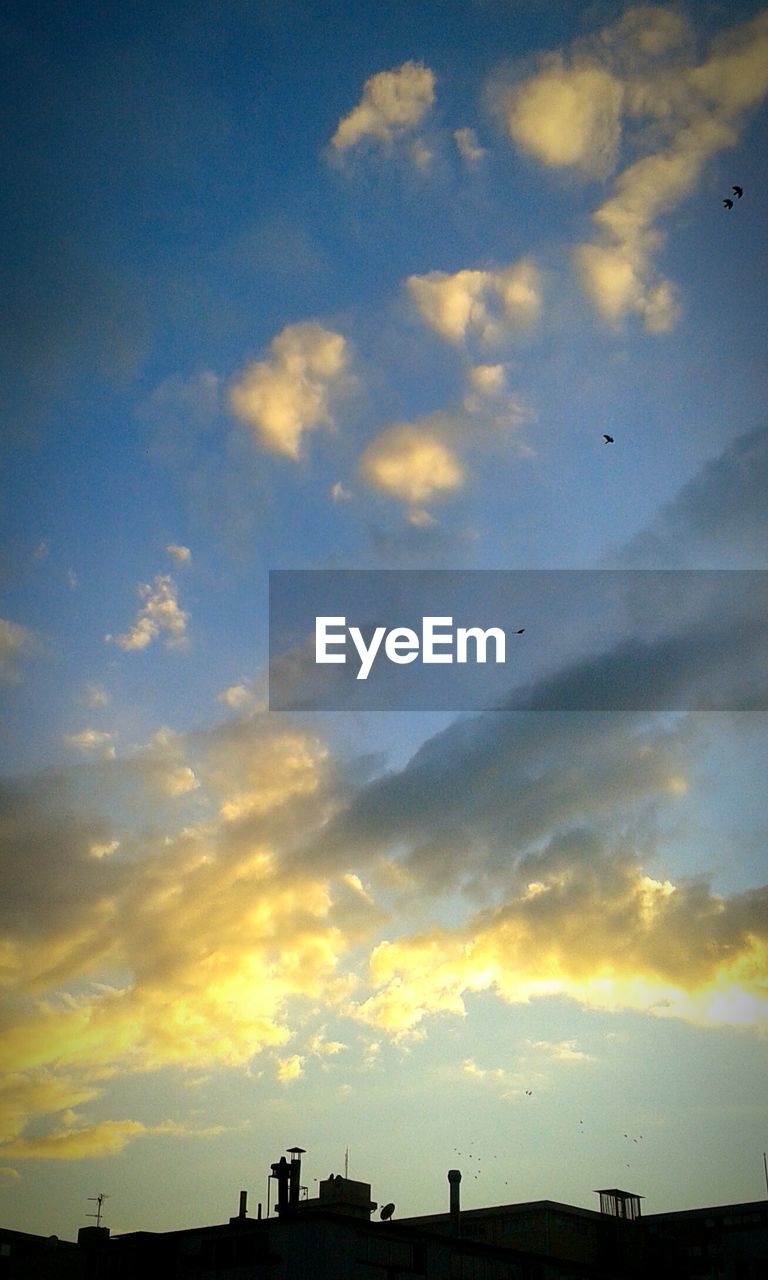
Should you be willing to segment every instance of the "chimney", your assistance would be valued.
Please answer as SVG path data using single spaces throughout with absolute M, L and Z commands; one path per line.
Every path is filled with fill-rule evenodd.
M 283 1155 L 279 1162 L 271 1163 L 272 1176 L 277 1180 L 278 1188 L 276 1211 L 279 1216 L 287 1216 L 290 1212 L 289 1184 L 290 1176 L 290 1165 Z
M 247 1219 L 247 1191 L 241 1190 L 239 1194 L 239 1211 L 237 1217 L 230 1217 L 229 1221 L 230 1225 L 237 1225 Z
M 450 1216 L 451 1232 L 454 1237 L 458 1238 L 460 1235 L 460 1184 L 462 1177 L 461 1171 L 454 1169 L 448 1171 L 448 1178 L 450 1186 Z
M 294 1147 L 287 1150 L 291 1158 L 289 1166 L 289 1200 L 292 1213 L 296 1213 L 300 1199 L 301 1187 L 301 1157 L 306 1151 L 299 1147 Z

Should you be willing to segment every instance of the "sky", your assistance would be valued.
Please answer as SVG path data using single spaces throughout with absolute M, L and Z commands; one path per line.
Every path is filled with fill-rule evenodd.
M 737 591 L 727 613 L 678 595 L 674 570 L 768 570 L 768 424 L 765 412 L 768 10 L 752 2 L 667 5 L 489 0 L 360 3 L 238 0 L 121 4 L 10 2 L 0 24 L 3 100 L 0 584 L 0 984 L 0 1220 L 6 1227 L 72 1238 L 102 1192 L 111 1231 L 164 1230 L 228 1219 L 247 1188 L 250 1208 L 266 1200 L 268 1167 L 288 1146 L 303 1146 L 305 1185 L 345 1168 L 407 1215 L 447 1208 L 446 1169 L 461 1167 L 467 1207 L 545 1198 L 596 1208 L 595 1187 L 620 1187 L 644 1196 L 645 1213 L 765 1197 L 768 896 L 765 670 L 764 597 Z M 622 637 L 571 628 L 565 596 L 521 635 L 541 696 L 520 710 L 270 711 L 268 575 L 270 570 L 556 570 L 654 570 L 651 618 L 636 608 Z M 630 640 L 663 671 L 670 709 L 565 711 L 560 697 L 595 666 L 633 661 Z M 730 693 L 710 711 L 685 703 L 691 662 L 703 687 Z

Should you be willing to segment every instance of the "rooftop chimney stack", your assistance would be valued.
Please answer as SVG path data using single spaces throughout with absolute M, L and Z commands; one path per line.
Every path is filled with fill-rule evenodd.
M 283 1155 L 279 1161 L 271 1165 L 271 1176 L 277 1181 L 278 1189 L 276 1208 L 278 1216 L 287 1216 L 290 1211 L 289 1184 L 290 1178 L 290 1166 Z
M 460 1171 L 456 1169 L 452 1169 L 448 1171 L 448 1179 L 450 1186 L 450 1214 L 451 1232 L 454 1237 L 458 1238 L 460 1235 L 460 1186 L 462 1175 Z
M 294 1147 L 287 1150 L 291 1158 L 289 1166 L 289 1198 L 291 1213 L 297 1212 L 301 1191 L 301 1156 L 305 1153 L 305 1149 Z

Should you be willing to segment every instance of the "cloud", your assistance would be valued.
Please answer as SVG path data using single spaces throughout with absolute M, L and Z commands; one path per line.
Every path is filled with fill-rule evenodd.
M 187 644 L 186 627 L 189 615 L 180 608 L 177 597 L 178 588 L 171 575 L 157 574 L 151 584 L 141 584 L 137 591 L 144 603 L 129 631 L 116 636 L 107 635 L 106 641 L 112 641 L 125 651 L 143 650 L 154 640 L 165 632 L 165 647 L 175 649 L 183 648 Z
M 219 701 L 223 702 L 231 709 L 237 711 L 249 711 L 254 709 L 258 702 L 257 696 L 253 689 L 246 683 L 239 683 L 228 687 L 217 696 Z
M 418 123 L 433 103 L 435 78 L 431 70 L 419 62 L 407 61 L 399 67 L 372 75 L 365 83 L 361 101 L 348 115 L 341 119 L 331 140 L 332 146 L 338 151 L 343 151 L 355 145 L 363 138 L 372 138 L 387 145 L 405 131 Z
M 271 341 L 269 359 L 253 362 L 245 368 L 230 388 L 229 404 L 236 417 L 251 428 L 258 443 L 268 450 L 293 459 L 299 459 L 304 434 L 321 426 L 334 427 L 331 403 L 333 398 L 348 391 L 351 385 L 348 345 L 342 335 L 323 328 L 318 322 L 302 322 L 287 327 Z
M 517 868 L 515 890 L 500 907 L 480 913 L 458 928 L 435 928 L 411 938 L 381 943 L 371 955 L 371 980 L 379 990 L 356 1008 L 361 1020 L 399 1036 L 411 1032 L 426 1017 L 438 1013 L 465 1014 L 467 994 L 492 989 L 504 1001 L 521 1004 L 543 995 L 567 996 L 588 1007 L 609 1010 L 628 1008 L 660 1012 L 658 1001 L 664 1000 L 664 1012 L 698 1022 L 766 1023 L 768 1016 L 765 977 L 768 937 L 766 925 L 767 888 L 724 899 L 698 881 L 663 882 L 646 875 L 635 858 L 610 852 L 573 834 L 524 859 Z M 554 1056 L 564 1057 L 562 1044 Z
M 506 332 L 529 329 L 537 320 L 541 304 L 539 271 L 531 260 L 523 259 L 517 263 L 495 271 L 464 269 L 452 274 L 434 271 L 422 276 L 410 276 L 406 281 L 406 288 L 422 320 L 447 342 L 461 343 L 471 336 L 485 342 L 498 341 Z
M 276 1071 L 276 1076 L 279 1082 L 285 1084 L 291 1083 L 303 1075 L 303 1064 L 304 1060 L 301 1055 L 295 1054 L 282 1059 L 278 1059 Z
M 764 427 L 743 434 L 731 441 L 719 456 L 706 463 L 669 503 L 664 506 L 649 526 L 636 535 L 614 558 L 618 563 L 636 567 L 747 568 L 768 568 L 768 530 L 765 519 L 765 495 L 768 488 L 768 428 Z
M 190 549 L 186 546 L 175 544 L 170 544 L 165 547 L 165 551 L 180 565 L 186 564 L 190 563 L 192 558 Z
M 608 197 L 593 214 L 597 238 L 574 247 L 574 263 L 584 288 L 602 319 L 617 326 L 629 314 L 638 314 L 649 332 L 664 333 L 675 326 L 681 310 L 673 284 L 659 273 L 655 262 L 665 238 L 656 224 L 693 191 L 706 164 L 718 151 L 736 144 L 745 113 L 768 93 L 768 14 L 764 13 L 723 33 L 699 63 L 688 25 L 679 14 L 654 6 L 636 6 L 593 36 L 577 41 L 569 55 L 557 51 L 543 58 L 538 70 L 501 94 L 511 140 L 548 167 L 578 169 L 592 177 L 606 178 L 614 173 L 624 153 L 635 157 L 618 172 Z
M 90 728 L 73 734 L 65 735 L 64 740 L 67 745 L 81 752 L 87 753 L 92 752 L 100 754 L 103 759 L 115 759 L 115 750 L 111 733 Z
M 487 1086 L 499 1092 L 501 1098 L 507 1100 L 523 1094 L 525 1084 L 530 1082 L 531 1074 L 520 1071 L 510 1071 L 504 1067 L 490 1068 L 480 1067 L 473 1058 L 466 1058 L 461 1064 L 461 1071 L 463 1075 L 470 1078 L 473 1082 Z
M 487 713 L 456 721 L 424 743 L 404 766 L 372 778 L 369 760 L 342 765 L 308 724 L 256 712 L 202 733 L 159 730 L 133 758 L 107 761 L 87 757 L 64 770 L 0 786 L 4 854 L 0 869 L 0 984 L 7 997 L 0 1019 L 1 1133 L 18 1155 L 74 1158 L 112 1149 L 150 1129 L 82 1125 L 64 1115 L 106 1091 L 119 1076 L 167 1067 L 196 1074 L 223 1066 L 244 1069 L 262 1052 L 286 1081 L 298 1078 L 310 1054 L 331 1065 L 343 1037 L 324 1032 L 333 1016 L 349 1015 L 392 1038 L 413 1035 L 435 1016 L 463 1017 L 473 993 L 489 992 L 510 1006 L 554 995 L 600 1010 L 632 1009 L 700 1024 L 762 1026 L 766 1020 L 767 889 L 718 894 L 706 878 L 677 875 L 665 868 L 655 819 L 673 810 L 703 746 L 695 721 L 624 714 Z M 679 643 L 701 641 L 695 656 L 716 681 L 721 645 L 714 627 L 701 637 L 700 617 L 691 615 Z M 548 1062 L 582 1062 L 579 1044 L 554 1038 L 528 1047 Z M 296 1005 L 308 1001 L 322 1029 L 291 1053 L 303 1024 Z M 579 683 L 585 672 L 574 664 L 548 678 Z M 685 680 L 686 663 L 672 663 L 672 679 Z M 185 808 L 186 785 L 195 780 L 194 803 Z M 749 680 L 755 654 L 744 665 Z
M 115 1072 L 142 1071 L 172 1065 L 195 1071 L 215 1065 L 243 1065 L 262 1049 L 282 1046 L 290 1037 L 286 1006 L 293 997 L 321 998 L 331 1005 L 348 998 L 353 978 L 337 971 L 338 962 L 372 909 L 367 897 L 341 878 L 318 876 L 309 864 L 301 874 L 282 868 L 278 849 L 323 819 L 326 810 L 325 755 L 314 740 L 296 729 L 275 734 L 273 719 L 255 717 L 248 725 L 227 725 L 203 736 L 196 770 L 216 804 L 208 821 L 162 829 L 151 789 L 152 759 L 144 758 L 141 773 L 132 772 L 131 762 L 113 761 L 101 776 L 100 794 L 116 797 L 122 777 L 146 783 L 138 806 L 146 816 L 146 829 L 137 823 L 107 856 L 93 858 L 93 845 L 109 843 L 109 824 L 75 816 L 64 777 L 48 777 L 0 793 L 6 852 L 0 886 L 0 983 L 13 998 L 2 1015 L 1 1065 L 13 1097 L 6 1093 L 6 1139 L 18 1138 L 28 1117 L 66 1110 L 94 1095 Z M 62 1156 L 86 1154 L 75 1139 L 65 1135 L 54 1142 Z M 17 1147 L 16 1154 L 35 1154 L 31 1147 Z M 50 989 L 47 999 L 29 998 Z
M 640 313 L 649 332 L 665 332 L 675 325 L 679 312 L 673 285 L 658 274 L 653 260 L 664 239 L 654 226 L 662 214 L 677 206 L 695 187 L 707 161 L 720 150 L 736 143 L 743 113 L 768 93 L 768 14 L 764 14 L 729 33 L 699 66 L 686 66 L 678 72 L 675 91 L 665 91 L 667 142 L 623 169 L 616 180 L 613 193 L 592 216 L 600 234 L 597 243 L 578 246 L 574 257 L 585 288 L 602 317 L 615 324 L 628 312 Z M 656 114 L 653 80 L 634 86 L 634 112 Z
M 0 683 L 17 684 L 21 679 L 20 664 L 39 650 L 39 642 L 33 632 L 19 624 L 0 617 Z
M 594 1060 L 592 1056 L 579 1049 L 575 1039 L 554 1042 L 544 1040 L 528 1042 L 531 1049 L 540 1051 L 552 1059 L 559 1062 L 588 1062 Z
M 99 1090 L 91 1084 L 75 1083 L 69 1075 L 41 1071 L 33 1073 L 10 1072 L 5 1074 L 0 1084 L 0 1144 L 6 1143 L 18 1137 L 23 1131 L 29 1115 L 47 1115 L 53 1113 L 65 1113 L 73 1108 L 98 1096 Z M 6 1150 L 0 1145 L 0 1151 Z
M 472 165 L 477 163 L 485 156 L 486 152 L 478 143 L 476 134 L 473 129 L 465 127 L 454 131 L 453 136 L 457 149 L 463 160 L 468 164 Z
M 506 124 L 512 140 L 542 163 L 553 166 L 575 166 L 594 176 L 604 176 L 611 172 L 615 163 L 621 135 L 621 115 L 624 93 L 623 84 L 608 71 L 596 65 L 567 67 L 559 55 L 553 55 L 535 76 L 521 83 L 510 93 L 506 108 Z
M 396 424 L 383 429 L 366 447 L 359 461 L 359 471 L 362 480 L 372 488 L 409 504 L 419 505 L 460 488 L 464 479 L 463 469 L 454 452 L 433 432 L 411 424 Z
M 33 1137 L 19 1137 L 0 1147 L 0 1154 L 18 1159 L 70 1160 L 88 1158 L 103 1158 L 119 1154 L 128 1143 L 139 1137 L 155 1135 L 174 1136 L 213 1136 L 222 1131 L 217 1127 L 201 1130 L 188 1130 L 171 1120 L 150 1126 L 136 1120 L 106 1120 L 98 1123 L 76 1127 L 66 1123 L 46 1134 Z
M 495 396 L 503 392 L 506 384 L 506 370 L 504 364 L 495 364 L 493 365 L 477 365 L 470 368 L 467 377 L 472 390 L 482 396 Z
M 108 692 L 103 686 L 95 684 L 87 684 L 85 690 L 85 701 L 90 708 L 95 709 L 100 709 L 109 705 L 110 700 L 110 696 Z

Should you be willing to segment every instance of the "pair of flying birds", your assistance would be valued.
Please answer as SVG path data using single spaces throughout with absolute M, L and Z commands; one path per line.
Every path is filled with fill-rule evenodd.
M 741 199 L 744 193 L 742 187 L 737 185 L 732 186 L 732 191 L 737 198 L 737 199 Z M 732 198 L 725 198 L 723 201 L 724 207 L 729 210 L 733 208 L 734 202 Z

